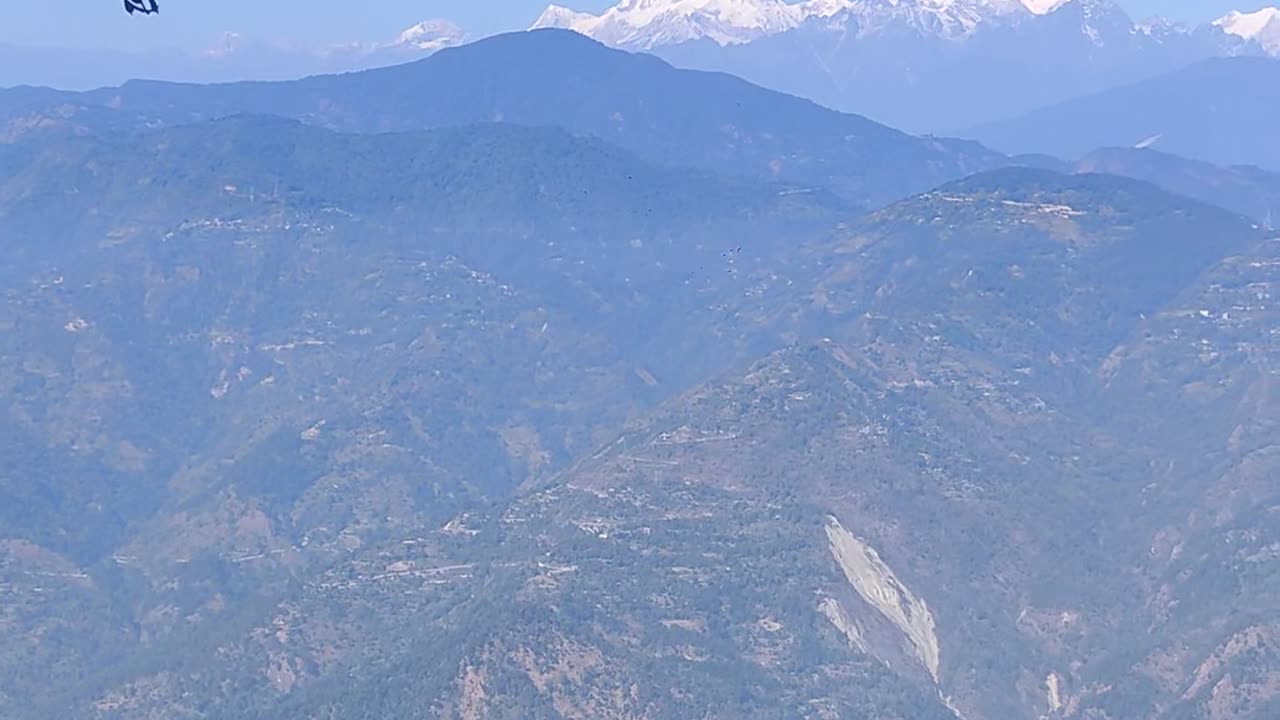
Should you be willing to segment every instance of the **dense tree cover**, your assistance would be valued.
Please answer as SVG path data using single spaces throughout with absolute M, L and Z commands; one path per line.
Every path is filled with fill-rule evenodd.
M 0 322 L 0 520 L 0 628 L 19 641 L 0 649 L 0 716 L 47 717 L 783 717 L 948 718 L 948 700 L 972 717 L 1041 718 L 1051 674 L 1081 710 L 1117 720 L 1141 707 L 1199 708 L 1226 675 L 1252 689 L 1274 681 L 1273 376 L 1277 249 L 1260 229 L 1230 213 L 1126 179 L 1019 169 L 982 174 L 853 220 L 838 199 L 785 186 L 653 166 L 601 143 L 552 130 L 493 126 L 354 137 L 278 119 L 239 117 L 140 134 L 31 139 L 3 151 L 0 228 L 7 245 Z M 829 545 L 832 521 L 869 546 L 933 621 L 906 632 L 880 593 L 854 586 Z M 1270 697 L 1256 693 L 1239 720 L 1263 719 Z M 937 641 L 937 676 L 922 648 Z M 1201 666 L 1214 683 L 1187 687 Z

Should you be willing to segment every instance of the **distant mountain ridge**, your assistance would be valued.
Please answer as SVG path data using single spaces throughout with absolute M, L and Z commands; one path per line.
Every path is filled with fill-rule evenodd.
M 241 113 L 274 114 L 344 131 L 381 132 L 427 129 L 498 121 L 531 126 L 556 126 L 601 138 L 656 163 L 696 167 L 713 172 L 828 187 L 862 204 L 873 205 L 916 193 L 942 182 L 1003 164 L 1005 157 L 971 141 L 915 137 L 859 116 L 829 110 L 809 101 L 768 90 L 723 74 L 677 69 L 656 57 L 616 50 L 578 34 L 559 29 L 507 34 L 444 50 L 417 62 L 351 74 L 318 76 L 290 82 L 201 85 L 141 82 L 84 93 L 26 89 L 0 91 L 0 140 L 13 140 L 34 132 L 93 132 L 107 127 L 124 130 L 186 123 Z
M 959 128 L 1010 117 L 1036 108 L 1160 74 L 1211 57 L 1266 53 L 1274 49 L 1257 19 L 1269 17 L 1265 12 L 1192 27 L 1156 18 L 1137 22 L 1113 0 L 1066 0 L 1046 2 L 1011 0 L 817 0 L 796 4 L 775 0 L 627 0 L 595 17 L 552 7 L 534 25 L 570 28 L 615 46 L 649 50 L 679 66 L 729 72 L 770 88 L 809 98 L 829 107 L 862 114 L 912 132 L 950 133 Z
M 1213 58 L 1162 75 L 1048 106 L 1005 120 L 978 126 L 961 133 L 1011 153 L 1041 152 L 1064 158 L 1077 158 L 1098 148 L 1142 146 L 1224 166 L 1253 165 L 1280 172 L 1280 142 L 1276 142 L 1276 118 L 1280 112 L 1280 94 L 1271 90 L 1280 87 L 1280 59 L 1259 57 Z
M 1255 166 L 1241 166 L 1223 167 L 1179 157 L 1148 148 L 1105 148 L 1089 153 L 1070 168 L 1076 172 L 1103 173 L 1140 179 L 1168 190 L 1205 201 L 1250 217 L 1270 229 L 1280 229 L 1280 173 L 1267 171 Z

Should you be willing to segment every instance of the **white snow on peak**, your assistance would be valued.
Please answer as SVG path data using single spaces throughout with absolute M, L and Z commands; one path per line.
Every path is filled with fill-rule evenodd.
M 1023 6 L 1036 15 L 1044 15 L 1049 14 L 1068 2 L 1070 0 L 1021 0 Z
M 1267 25 L 1280 16 L 1280 8 L 1271 7 L 1248 13 L 1234 11 L 1214 22 L 1214 24 L 1231 34 L 1246 38 L 1251 39 L 1263 32 Z
M 905 24 L 927 34 L 958 38 L 969 34 L 984 21 L 1047 13 L 1069 0 L 804 0 L 796 3 L 785 0 L 623 0 L 598 16 L 555 5 L 548 6 L 532 27 L 571 29 L 610 45 L 645 49 L 705 38 L 723 45 L 746 43 L 763 36 L 785 32 L 812 20 L 828 20 L 855 28 L 859 34 L 872 34 L 891 24 Z
M 645 49 L 704 38 L 708 38 L 722 45 L 746 43 L 764 35 L 779 33 L 797 26 L 803 18 L 802 10 L 781 0 L 623 0 L 599 16 L 574 11 L 554 5 L 546 9 L 533 28 L 556 27 L 574 30 L 610 45 Z M 828 4 L 834 0 L 821 0 Z
M 329 46 L 312 50 L 312 54 L 327 57 L 344 57 L 355 61 L 362 66 L 367 62 L 387 62 L 418 58 L 446 48 L 460 45 L 468 41 L 468 34 L 451 21 L 439 19 L 429 19 L 410 26 L 391 39 L 375 42 L 353 42 Z
M 460 27 L 448 20 L 433 19 L 418 23 L 408 28 L 399 34 L 393 45 L 433 51 L 459 44 L 465 41 L 466 35 Z
M 585 27 L 600 19 L 588 13 L 579 12 L 557 5 L 552 4 L 548 6 L 534 23 L 532 28 L 556 28 L 577 30 L 581 27 Z
M 570 29 L 616 47 L 646 50 L 706 38 L 722 45 L 746 44 L 761 37 L 786 32 L 818 19 L 832 28 L 862 36 L 875 35 L 891 28 L 909 28 L 922 35 L 957 40 L 967 38 L 985 24 L 1006 25 L 1049 15 L 1067 6 L 1082 5 L 1087 26 L 1081 29 L 1100 43 L 1103 32 L 1094 25 L 1110 12 L 1119 12 L 1110 0 L 621 0 L 598 16 L 551 4 L 531 27 Z M 1252 13 L 1234 12 L 1214 23 L 1226 32 L 1258 42 L 1271 53 L 1280 55 L 1280 8 L 1271 8 Z M 1134 26 L 1134 32 L 1157 35 L 1186 31 L 1177 25 L 1155 21 Z
M 1274 55 L 1280 55 L 1280 8 L 1270 7 L 1252 13 L 1232 12 L 1213 23 L 1227 33 L 1244 39 L 1257 41 L 1265 50 Z

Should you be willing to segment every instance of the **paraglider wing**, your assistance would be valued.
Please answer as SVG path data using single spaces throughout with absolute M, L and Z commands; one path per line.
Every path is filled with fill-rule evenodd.
M 124 0 L 124 5 L 125 9 L 130 15 L 136 12 L 146 14 L 159 13 L 158 0 Z

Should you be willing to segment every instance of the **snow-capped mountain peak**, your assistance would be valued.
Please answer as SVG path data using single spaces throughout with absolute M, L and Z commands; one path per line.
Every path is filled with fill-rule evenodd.
M 842 18 L 865 34 L 888 23 L 901 22 L 917 26 L 924 32 L 948 36 L 969 34 L 984 18 L 1031 12 L 1050 4 L 1049 0 L 807 0 L 791 4 L 783 0 L 622 0 L 600 15 L 578 12 L 556 5 L 549 6 L 534 24 L 534 28 L 554 27 L 574 30 L 611 45 L 647 49 L 705 38 L 723 45 L 742 44 L 761 37 L 791 30 L 811 20 Z M 1051 0 L 1054 5 L 1069 0 Z
M 787 4 L 782 0 L 623 0 L 599 16 L 574 11 L 555 5 L 550 6 L 534 24 L 533 28 L 556 27 L 574 30 L 611 45 L 644 49 L 707 38 L 724 45 L 745 43 L 762 36 L 782 32 L 796 27 L 804 16 L 800 7 Z
M 1234 11 L 1214 22 L 1228 33 L 1251 39 L 1261 33 L 1271 22 L 1280 17 L 1280 8 L 1271 7 L 1248 13 Z
M 576 30 L 580 27 L 584 27 L 599 19 L 597 16 L 587 13 L 579 12 L 557 5 L 553 4 L 548 6 L 534 23 L 532 28 L 555 28 Z
M 1100 46 L 1106 38 L 1120 34 L 1138 33 L 1153 36 L 1185 31 L 1161 20 L 1135 24 L 1113 0 L 798 0 L 622 0 L 597 16 L 551 4 L 532 27 L 570 29 L 616 47 L 646 50 L 708 38 L 721 46 L 746 44 L 762 37 L 787 32 L 820 20 L 823 27 L 860 37 L 877 35 L 894 30 L 907 30 L 920 36 L 962 41 L 987 25 L 1006 26 L 1053 16 L 1069 17 L 1080 23 L 1080 30 Z M 1233 12 L 1215 23 L 1223 32 L 1258 43 L 1271 54 L 1280 55 L 1280 7 L 1249 13 Z
M 1216 21 L 1213 24 L 1228 34 L 1247 40 L 1257 41 L 1269 54 L 1280 55 L 1280 7 L 1270 7 L 1250 13 L 1232 12 Z
M 433 19 L 418 23 L 408 28 L 399 34 L 393 45 L 432 51 L 460 44 L 465 40 L 466 34 L 459 26 L 448 20 Z
M 824 20 L 862 35 L 874 35 L 890 27 L 912 28 L 921 35 L 957 39 L 967 37 L 985 23 L 1005 24 L 1052 13 L 1065 6 L 1090 0 L 803 0 L 797 3 L 786 0 L 623 0 L 599 15 L 575 11 L 558 5 L 549 5 L 532 27 L 570 29 L 611 45 L 645 50 L 706 38 L 724 46 L 750 42 L 760 37 L 789 31 L 814 20 Z

